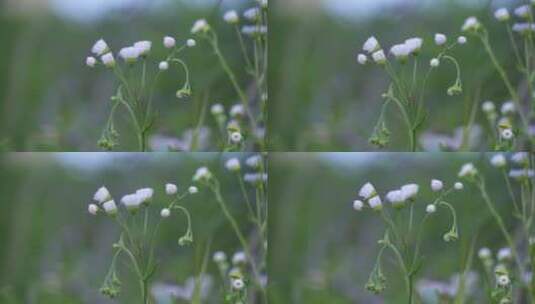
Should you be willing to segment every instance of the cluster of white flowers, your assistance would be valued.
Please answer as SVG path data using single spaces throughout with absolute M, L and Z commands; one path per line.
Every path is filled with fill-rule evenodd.
M 478 173 L 478 172 L 473 163 L 465 163 L 461 168 L 458 174 L 458 177 L 461 178 L 471 178 L 477 175 Z
M 117 206 L 106 187 L 100 187 L 96 192 L 93 198 L 98 204 L 91 204 L 88 206 L 88 210 L 92 215 L 96 215 L 100 210 L 104 211 L 107 215 L 114 215 L 118 212 Z M 142 204 L 148 205 L 152 199 L 152 197 L 154 192 L 152 188 L 144 188 L 136 191 L 135 193 L 126 195 L 122 197 L 121 202 L 127 210 L 134 211 L 140 208 Z
M 510 160 L 511 165 L 515 165 L 516 167 L 511 168 L 508 174 L 510 178 L 521 181 L 531 179 L 535 176 L 534 170 L 530 167 L 530 163 L 529 154 L 526 152 L 519 152 L 511 155 Z M 490 162 L 493 167 L 499 168 L 505 170 L 508 164 L 507 157 L 503 154 L 495 154 L 490 158 Z

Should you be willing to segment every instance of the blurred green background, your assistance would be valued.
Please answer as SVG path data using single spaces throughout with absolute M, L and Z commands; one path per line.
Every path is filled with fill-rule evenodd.
M 167 54 L 162 44 L 163 36 L 168 35 L 176 37 L 178 44 L 183 44 L 190 36 L 191 26 L 196 19 L 206 17 L 219 33 L 222 50 L 237 73 L 241 83 L 247 84 L 238 44 L 233 29 L 222 22 L 221 16 L 226 9 L 232 8 L 240 11 L 253 5 L 252 0 L 60 0 L 7 0 L 0 4 L 0 111 L 0 146 L 2 150 L 13 151 L 99 151 L 97 144 L 111 107 L 109 99 L 115 92 L 117 81 L 111 72 L 102 68 L 92 69 L 85 66 L 85 59 L 95 41 L 103 37 L 115 51 L 140 40 L 153 40 L 152 58 L 155 64 L 149 68 L 149 73 L 155 73 L 158 64 Z M 197 126 L 203 103 L 221 103 L 229 107 L 237 101 L 234 92 L 211 50 L 203 41 L 196 48 L 185 50 L 183 57 L 190 67 L 194 96 L 187 100 L 178 100 L 174 95 L 183 83 L 183 75 L 172 69 L 161 78 L 156 90 L 155 105 L 159 113 L 158 122 L 152 133 L 182 140 L 187 130 Z M 137 145 L 127 113 L 121 112 L 117 117 L 118 130 L 121 136 L 118 151 L 128 151 Z M 209 114 L 205 120 L 205 126 L 216 127 Z M 206 145 L 200 149 L 210 151 L 217 147 Z
M 1 182 L 0 205 L 0 303 L 10 304 L 27 303 L 137 303 L 139 295 L 135 278 L 123 262 L 119 262 L 120 278 L 123 283 L 121 296 L 113 302 L 100 295 L 99 290 L 110 265 L 112 256 L 112 244 L 118 240 L 120 232 L 115 222 L 104 216 L 93 217 L 86 211 L 96 189 L 103 185 L 107 186 L 117 203 L 121 196 L 143 187 L 153 187 L 155 191 L 154 205 L 158 206 L 151 215 L 151 223 L 155 222 L 160 210 L 169 200 L 164 191 L 165 183 L 172 182 L 178 184 L 180 194 L 191 185 L 191 178 L 197 167 L 207 165 L 221 181 L 223 193 L 244 234 L 251 232 L 237 179 L 222 168 L 224 160 L 231 157 L 242 157 L 247 156 L 229 153 L 224 156 L 210 153 L 192 154 L 186 153 L 178 154 L 156 153 L 149 154 L 95 153 L 14 153 L 3 155 L 0 159 L 0 178 Z M 187 280 L 200 273 L 204 255 L 210 250 L 207 274 L 212 277 L 212 287 L 203 303 L 222 303 L 221 285 L 217 268 L 211 261 L 211 253 L 221 249 L 230 256 L 241 247 L 231 228 L 211 193 L 201 187 L 198 194 L 185 199 L 181 204 L 190 210 L 192 217 L 194 243 L 190 246 L 178 247 L 178 238 L 186 232 L 186 220 L 183 215 L 174 213 L 170 218 L 162 223 L 157 239 L 156 255 L 160 266 L 152 283 L 186 287 Z M 173 303 L 189 303 L 189 301 L 178 301 Z
M 361 212 L 354 211 L 352 205 L 361 186 L 368 182 L 373 183 L 380 195 L 409 183 L 419 183 L 420 193 L 416 202 L 415 219 L 421 219 L 427 205 L 437 196 L 431 193 L 430 182 L 433 178 L 443 180 L 447 190 L 455 182 L 459 168 L 467 161 L 472 161 L 487 179 L 490 194 L 510 229 L 514 229 L 515 220 L 511 214 L 512 207 L 500 172 L 490 166 L 487 160 L 490 155 L 471 153 L 286 153 L 270 155 L 270 248 L 268 261 L 269 267 L 271 303 L 345 304 L 406 303 L 406 296 L 402 278 L 399 274 L 399 268 L 387 252 L 383 258 L 383 270 L 387 279 L 385 293 L 375 297 L 364 288 L 374 264 L 379 247 L 376 242 L 384 236 L 385 227 L 379 216 L 368 210 Z M 460 239 L 456 242 L 445 243 L 441 236 L 450 229 L 451 217 L 444 209 L 439 208 L 437 215 L 428 222 L 422 236 L 422 251 L 424 264 L 417 277 L 446 282 L 455 274 L 463 271 L 466 256 L 470 250 L 471 243 L 475 240 L 475 251 L 484 245 L 494 250 L 503 247 L 505 242 L 476 188 L 465 183 L 465 189 L 460 192 L 454 192 L 445 199 L 457 209 Z M 473 270 L 481 270 L 481 264 L 474 259 Z M 486 298 L 478 298 L 474 303 L 486 303 Z M 478 285 L 480 295 L 483 285 Z
M 460 35 L 460 29 L 465 19 L 472 15 L 477 16 L 488 28 L 497 54 L 516 84 L 522 88 L 514 63 L 514 59 L 505 27 L 493 19 L 494 9 L 501 6 L 513 7 L 527 1 L 477 0 L 287 0 L 271 2 L 269 86 L 270 90 L 269 125 L 271 149 L 275 151 L 367 151 L 376 149 L 367 142 L 378 119 L 382 104 L 381 95 L 387 91 L 389 82 L 386 73 L 375 65 L 360 66 L 356 58 L 367 38 L 374 35 L 386 50 L 410 37 L 420 36 L 425 39 L 419 67 L 426 66 L 419 76 L 423 78 L 430 60 L 440 50 L 433 43 L 434 33 L 445 33 L 452 42 Z M 464 94 L 456 97 L 448 97 L 445 90 L 455 82 L 455 70 L 451 64 L 443 64 L 430 78 L 425 99 L 429 114 L 424 130 L 453 137 L 454 130 L 467 122 L 473 100 L 480 102 L 489 99 L 499 104 L 508 99 L 506 90 L 479 41 L 470 38 L 467 44 L 452 51 L 461 65 Z M 391 107 L 387 116 L 388 126 L 392 133 L 390 146 L 386 150 L 404 151 L 408 149 L 406 130 L 398 111 Z M 482 142 L 474 141 L 473 151 L 488 151 L 483 137 Z M 478 112 L 477 122 L 482 126 L 487 127 L 483 116 Z

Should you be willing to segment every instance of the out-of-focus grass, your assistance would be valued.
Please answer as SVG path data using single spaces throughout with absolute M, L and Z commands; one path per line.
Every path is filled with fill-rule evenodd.
M 206 18 L 217 29 L 222 50 L 228 58 L 231 66 L 237 70 L 243 66 L 238 44 L 233 29 L 221 20 L 222 10 L 217 8 L 220 1 L 215 0 L 208 6 L 192 5 L 195 1 L 185 0 L 170 3 L 166 6 L 149 10 L 127 9 L 113 12 L 93 23 L 78 23 L 49 14 L 35 16 L 0 14 L 0 35 L 2 42 L 0 53 L 0 148 L 10 151 L 99 151 L 97 144 L 110 109 L 109 97 L 115 94 L 116 81 L 111 72 L 102 68 L 92 69 L 85 66 L 85 59 L 95 41 L 102 37 L 116 50 L 140 40 L 150 40 L 154 43 L 151 57 L 164 59 L 166 55 L 162 40 L 165 35 L 175 36 L 180 44 L 190 37 L 191 26 L 197 18 Z M 198 46 L 185 51 L 183 57 L 190 67 L 194 95 L 189 101 L 179 100 L 174 95 L 183 83 L 183 75 L 172 69 L 162 77 L 156 90 L 155 103 L 159 116 L 153 133 L 176 137 L 181 137 L 186 130 L 197 126 L 203 102 L 221 103 L 229 107 L 237 102 L 237 98 L 210 48 L 203 42 L 199 41 Z M 118 116 L 120 139 L 119 151 L 129 150 L 136 142 L 127 114 Z M 155 64 L 149 68 L 149 73 L 156 73 L 159 60 L 154 59 Z M 240 10 L 252 3 L 244 0 L 235 9 Z M 246 84 L 245 73 L 238 73 L 239 81 Z M 205 124 L 215 127 L 215 123 L 208 117 Z
M 274 153 L 270 158 L 270 250 L 268 261 L 270 268 L 270 303 L 406 303 L 404 285 L 397 266 L 390 257 L 383 259 L 383 270 L 387 278 L 387 288 L 382 296 L 374 296 L 364 288 L 374 264 L 379 246 L 376 242 L 382 238 L 385 230 L 383 223 L 377 215 L 370 211 L 357 212 L 352 209 L 352 201 L 357 198 L 358 189 L 366 182 L 372 182 L 381 195 L 404 184 L 414 182 L 420 185 L 419 197 L 432 199 L 429 181 L 433 178 L 442 179 L 448 188 L 455 182 L 458 170 L 465 161 L 473 161 L 485 176 L 492 196 L 510 228 L 515 228 L 515 221 L 511 215 L 512 207 L 499 171 L 489 166 L 487 160 L 488 155 L 435 153 L 431 154 L 345 153 L 318 154 L 312 153 Z M 465 190 L 451 194 L 447 201 L 457 209 L 460 238 L 457 242 L 445 243 L 441 236 L 449 229 L 452 219 L 440 210 L 437 216 L 433 217 L 423 235 L 422 252 L 425 256 L 423 269 L 417 274 L 419 279 L 423 278 L 447 281 L 453 274 L 461 272 L 472 241 L 476 240 L 476 248 L 487 246 L 495 250 L 505 245 L 501 235 L 476 189 L 465 183 Z M 416 219 L 423 215 L 427 202 L 417 198 Z M 474 269 L 479 270 L 481 265 L 475 260 Z
M 368 142 L 380 113 L 382 102 L 381 95 L 388 90 L 387 74 L 376 65 L 359 66 L 355 59 L 367 37 L 375 35 L 385 50 L 411 37 L 419 36 L 425 39 L 420 67 L 427 67 L 432 56 L 437 54 L 439 50 L 433 43 L 434 33 L 445 33 L 452 42 L 461 34 L 460 29 L 466 17 L 476 15 L 488 28 L 498 56 L 511 75 L 518 75 L 504 26 L 493 19 L 491 7 L 475 9 L 459 5 L 459 1 L 441 0 L 436 2 L 438 9 L 428 5 L 419 6 L 416 1 L 387 7 L 378 14 L 353 21 L 321 11 L 308 14 L 309 10 L 290 10 L 285 1 L 279 1 L 271 6 L 270 35 L 270 62 L 269 79 L 270 91 L 269 124 L 272 151 L 366 151 L 375 149 Z M 448 97 L 445 90 L 455 82 L 455 71 L 451 65 L 444 64 L 433 74 L 428 83 L 426 99 L 429 116 L 424 126 L 425 130 L 452 135 L 454 129 L 466 123 L 473 103 L 490 99 L 500 104 L 509 99 L 504 86 L 491 64 L 479 41 L 469 38 L 468 44 L 457 48 L 453 53 L 461 64 L 464 92 L 462 96 Z M 400 116 L 391 108 L 387 116 L 388 126 L 392 132 L 389 150 L 405 152 L 408 148 L 405 127 Z M 477 123 L 486 127 L 483 115 L 478 115 Z M 474 149 L 488 150 L 484 143 Z M 408 74 L 412 65 L 405 68 Z M 422 70 L 422 79 L 426 70 Z
M 5 154 L 0 160 L 0 180 L 3 186 L 0 192 L 0 240 L 0 303 L 114 303 L 101 296 L 99 291 L 111 261 L 113 243 L 119 238 L 119 231 L 114 222 L 104 216 L 95 217 L 88 214 L 87 207 L 96 189 L 105 184 L 117 201 L 123 195 L 142 187 L 155 187 L 155 198 L 153 204 L 162 207 L 170 201 L 163 191 L 166 182 L 176 182 L 181 192 L 191 185 L 191 178 L 196 168 L 202 165 L 208 165 L 221 181 L 223 193 L 227 198 L 232 212 L 239 221 L 243 232 L 250 231 L 238 184 L 233 176 L 224 171 L 222 162 L 229 154 L 223 158 L 217 154 L 89 154 L 28 154 Z M 210 193 L 201 187 L 199 194 L 186 199 L 183 203 L 192 213 L 194 241 L 193 246 L 180 247 L 177 239 L 185 233 L 186 219 L 180 214 L 174 214 L 162 223 L 160 232 L 156 240 L 159 268 L 153 282 L 162 282 L 182 285 L 189 278 L 199 274 L 204 256 L 209 244 L 211 252 L 223 249 L 229 256 L 240 248 L 239 243 Z M 122 294 L 115 303 L 134 303 L 139 302 L 137 286 L 129 269 L 121 264 Z M 206 303 L 221 303 L 217 267 L 210 262 L 207 271 L 217 281 Z M 151 219 L 153 223 L 160 213 L 156 212 Z

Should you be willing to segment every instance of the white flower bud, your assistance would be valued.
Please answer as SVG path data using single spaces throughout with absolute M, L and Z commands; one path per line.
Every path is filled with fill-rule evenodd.
M 225 166 L 229 171 L 234 172 L 240 171 L 241 167 L 240 162 L 237 158 L 232 158 L 228 160 L 227 161 L 225 165 Z
M 134 43 L 134 48 L 137 49 L 139 56 L 146 56 L 150 53 L 152 46 L 152 42 L 150 41 L 141 41 Z
M 224 21 L 230 24 L 236 24 L 239 22 L 239 18 L 238 13 L 234 10 L 230 10 L 225 13 L 223 17 Z
M 97 205 L 95 204 L 90 204 L 88 207 L 88 212 L 93 215 L 97 215 L 99 209 Z
M 515 102 L 510 101 L 506 101 L 508 102 L 503 103 L 501 109 L 501 113 L 504 115 L 514 114 L 516 111 L 516 107 L 514 103 Z
M 493 102 L 491 101 L 486 101 L 482 104 L 482 108 L 483 112 L 488 113 L 486 114 L 493 113 L 495 110 L 495 106 Z
M 213 261 L 218 264 L 226 262 L 227 258 L 226 254 L 225 253 L 221 251 L 218 251 L 214 253 L 213 257 Z
M 242 279 L 236 279 L 232 280 L 232 286 L 234 290 L 241 290 L 243 289 L 245 285 Z
M 459 36 L 457 40 L 458 43 L 462 45 L 466 44 L 467 42 L 467 38 L 464 36 Z
M 210 28 L 210 27 L 205 19 L 198 19 L 194 24 L 191 30 L 192 35 L 193 34 L 196 34 L 202 32 L 207 32 Z
M 502 139 L 506 140 L 510 140 L 513 139 L 514 135 L 513 131 L 511 129 L 507 128 L 501 131 L 501 135 Z
M 416 38 L 411 38 L 406 40 L 404 44 L 405 44 L 408 49 L 410 54 L 415 54 L 415 55 L 419 53 L 423 44 L 423 39 L 418 37 L 414 37 Z
M 191 48 L 196 46 L 196 41 L 193 39 L 188 39 L 186 43 L 187 46 Z
M 106 42 L 102 39 L 100 39 L 94 44 L 91 51 L 96 55 L 99 56 L 103 55 L 110 50 Z
M 435 40 L 435 44 L 439 46 L 440 46 L 444 45 L 447 41 L 447 39 L 446 35 L 440 33 L 436 33 L 434 38 Z
M 380 48 L 379 42 L 378 42 L 376 38 L 372 36 L 373 37 L 368 38 L 364 44 L 363 46 L 363 50 L 370 54 L 371 54 L 379 50 Z
M 510 15 L 508 9 L 506 8 L 500 8 L 495 11 L 494 15 L 497 20 L 502 22 L 507 21 L 510 19 Z
M 363 202 L 359 200 L 355 200 L 353 203 L 353 209 L 357 211 L 361 211 L 363 209 L 364 205 L 364 203 Z
M 464 32 L 471 31 L 477 31 L 481 26 L 477 18 L 472 16 L 472 17 L 467 18 L 464 23 L 461 30 Z
M 115 65 L 115 59 L 112 53 L 107 53 L 101 57 L 101 59 L 104 65 L 109 68 L 113 68 Z
M 528 5 L 523 5 L 516 8 L 515 7 L 514 14 L 517 16 L 521 18 L 527 18 L 530 16 L 531 10 L 530 6 Z
M 175 38 L 169 36 L 165 36 L 167 37 L 164 37 L 163 42 L 165 48 L 172 48 L 176 46 L 176 42 Z
M 160 214 L 162 218 L 167 218 L 169 217 L 171 212 L 170 211 L 168 208 L 165 208 L 161 210 Z
M 462 166 L 460 172 L 459 170 L 458 176 L 462 178 L 465 177 L 471 177 L 477 174 L 477 170 L 473 164 L 471 163 L 467 163 Z
M 529 156 L 527 152 L 520 152 L 513 154 L 511 157 L 511 161 L 516 164 L 521 165 L 525 165 L 529 164 Z
M 141 197 L 136 194 L 130 194 L 123 196 L 121 199 L 121 203 L 125 206 L 128 211 L 134 211 L 138 209 L 142 203 Z
M 401 187 L 401 191 L 403 195 L 406 200 L 414 199 L 417 194 L 418 194 L 419 190 L 419 185 L 415 184 L 408 184 Z
M 368 199 L 377 194 L 375 188 L 372 184 L 368 182 L 364 186 L 363 185 L 359 191 L 359 196 L 367 200 Z
M 236 104 L 232 106 L 229 113 L 232 118 L 234 118 L 243 117 L 245 114 L 245 110 L 242 104 Z
M 169 183 L 168 182 L 165 186 L 165 191 L 167 195 L 174 195 L 178 192 L 178 188 L 175 184 Z
M 378 50 L 380 51 L 377 51 L 372 54 L 372 59 L 373 57 L 374 62 L 381 65 L 386 63 L 386 56 L 383 50 Z
M 224 109 L 223 105 L 219 104 L 215 104 L 211 106 L 211 114 L 215 116 L 216 116 L 220 115 L 224 113 Z
M 378 211 L 382 210 L 382 202 L 379 196 L 377 195 L 368 200 L 368 203 L 372 209 Z
M 93 197 L 94 200 L 100 203 L 103 203 L 110 200 L 111 198 L 111 196 L 107 188 L 103 186 L 104 187 L 100 187 L 96 192 Z
M 403 207 L 406 200 L 406 198 L 402 190 L 393 190 L 395 191 L 390 191 L 385 195 L 386 200 L 392 203 L 393 207 L 399 208 Z
M 247 166 L 251 168 L 256 169 L 260 168 L 262 164 L 262 156 L 260 155 L 255 155 L 248 157 L 245 162 Z
M 247 258 L 246 254 L 243 251 L 239 251 L 235 253 L 232 258 L 232 264 L 235 265 L 242 265 L 246 263 L 247 262 Z
M 105 202 L 102 206 L 107 215 L 115 215 L 117 212 L 117 207 L 113 199 L 109 201 Z
M 230 140 L 233 144 L 237 144 L 241 143 L 241 142 L 243 138 L 242 134 L 238 132 L 232 132 L 230 135 Z
M 192 180 L 196 182 L 201 181 L 205 181 L 211 178 L 212 177 L 212 173 L 210 171 L 207 167 L 201 167 L 197 169 L 192 179 Z
M 457 190 L 461 190 L 465 187 L 464 186 L 461 182 L 456 182 L 454 185 L 454 189 Z
M 436 206 L 432 204 L 430 204 L 426 206 L 426 213 L 431 214 L 435 213 L 436 211 Z
M 507 162 L 505 156 L 502 154 L 497 154 L 493 156 L 490 161 L 491 165 L 497 168 L 502 168 L 506 166 Z
M 358 63 L 362 65 L 365 65 L 367 63 L 368 59 L 366 55 L 364 54 L 358 54 L 357 59 Z
M 143 188 L 138 190 L 137 190 L 135 194 L 138 196 L 142 204 L 143 203 L 149 203 L 152 199 L 154 192 L 155 191 L 151 188 Z
M 509 285 L 510 284 L 510 280 L 508 276 L 506 275 L 499 275 L 497 279 L 497 284 L 503 287 L 505 287 Z
M 190 186 L 188 189 L 188 191 L 190 194 L 194 194 L 198 193 L 198 188 L 194 186 Z
M 507 261 L 512 259 L 512 251 L 510 248 L 506 247 L 504 248 L 502 248 L 498 251 L 497 256 L 498 261 Z
M 478 253 L 478 257 L 482 260 L 491 258 L 492 254 L 490 249 L 485 247 L 484 247 L 480 249 L 479 249 Z
M 435 179 L 434 178 L 431 182 L 431 187 L 432 191 L 437 192 L 442 190 L 443 188 L 443 182 L 439 180 Z
M 126 48 L 122 48 L 119 52 L 119 56 L 127 63 L 135 63 L 138 59 L 140 55 L 140 49 L 139 49 L 135 47 L 124 47 Z
M 159 63 L 159 70 L 163 71 L 168 70 L 169 66 L 169 63 L 167 61 L 163 61 Z
M 398 44 L 391 47 L 390 52 L 397 60 L 404 61 L 405 61 L 411 53 L 411 48 L 406 44 Z
M 433 58 L 432 60 L 431 58 L 430 65 L 431 67 L 435 68 L 439 66 L 440 64 L 440 60 L 437 58 Z
M 95 58 L 90 56 L 86 58 L 86 64 L 87 66 L 92 68 L 95 67 L 95 66 L 97 62 Z
M 259 19 L 260 17 L 260 11 L 258 8 L 254 7 L 255 8 L 252 8 L 245 10 L 243 14 L 244 18 L 250 21 L 255 21 Z

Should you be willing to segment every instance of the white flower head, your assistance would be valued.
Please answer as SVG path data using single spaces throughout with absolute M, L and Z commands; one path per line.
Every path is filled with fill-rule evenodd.
M 265 173 L 248 173 L 244 175 L 244 181 L 251 184 L 255 185 L 259 185 L 267 181 L 268 179 L 268 175 Z
M 107 215 L 115 215 L 117 212 L 117 207 L 114 200 L 110 200 L 106 202 L 105 201 L 102 206 Z
M 254 7 L 246 10 L 245 10 L 243 14 L 244 18 L 250 21 L 257 21 L 260 17 L 260 13 L 261 15 L 260 9 L 256 7 Z
M 167 208 L 163 208 L 160 213 L 161 217 L 163 218 L 167 218 L 169 217 L 171 213 L 169 209 Z
M 101 56 L 103 55 L 109 51 L 109 48 L 106 42 L 102 39 L 100 39 L 94 44 L 91 51 L 97 56 Z
M 382 65 L 386 63 L 386 56 L 383 50 L 378 50 L 372 54 L 372 59 L 373 57 L 374 62 L 380 65 Z
M 243 138 L 242 134 L 239 132 L 232 132 L 230 135 L 230 141 L 234 144 L 238 144 L 242 142 Z
M 411 53 L 411 48 L 405 43 L 403 44 L 399 44 L 395 45 L 390 49 L 390 53 L 398 60 L 403 61 L 405 61 Z
M 232 264 L 235 265 L 242 265 L 246 263 L 247 262 L 247 258 L 246 254 L 242 251 L 235 252 L 232 258 Z
M 432 191 L 437 192 L 442 190 L 444 186 L 442 181 L 441 180 L 433 179 L 431 181 L 431 187 Z
M 234 10 L 230 10 L 225 13 L 223 17 L 224 21 L 230 24 L 235 24 L 239 23 L 239 17 L 238 13 Z
M 254 155 L 247 158 L 245 162 L 247 166 L 252 167 L 250 168 L 256 169 L 260 168 L 262 164 L 262 156 L 258 154 L 256 155 Z
M 372 197 L 377 195 L 377 193 L 374 186 L 370 183 L 369 182 L 364 185 L 363 185 L 359 191 L 359 196 L 367 200 L 368 199 L 369 199 Z
M 241 279 L 233 279 L 232 282 L 232 288 L 235 290 L 242 290 L 245 286 L 245 284 L 243 280 Z
M 236 118 L 243 117 L 245 114 L 245 110 L 242 104 L 236 104 L 232 106 L 229 113 L 232 118 Z
M 140 51 L 138 48 L 131 46 L 132 47 L 127 47 L 123 48 L 119 51 L 119 55 L 125 62 L 129 63 L 133 63 L 137 61 L 140 55 Z
M 198 188 L 195 186 L 191 186 L 188 188 L 188 192 L 191 194 L 195 194 L 198 193 Z
M 136 195 L 140 197 L 141 203 L 150 203 L 150 202 L 152 199 L 154 192 L 155 191 L 151 188 L 143 188 L 136 191 Z
M 109 68 L 113 68 L 115 65 L 115 59 L 112 53 L 110 52 L 111 53 L 107 53 L 102 56 L 101 59 L 104 65 Z
M 517 16 L 521 18 L 527 18 L 530 16 L 531 10 L 530 6 L 528 5 L 523 5 L 516 8 L 515 7 L 514 14 Z
M 431 214 L 435 213 L 436 211 L 436 206 L 434 204 L 430 204 L 426 206 L 426 213 Z
M 435 43 L 436 45 L 441 46 L 445 44 L 446 44 L 447 40 L 447 36 L 441 33 L 436 33 L 434 37 Z
M 354 202 L 353 200 L 353 209 L 357 211 L 361 211 L 364 207 L 364 203 L 363 202 L 359 200 L 355 200 Z
M 530 32 L 534 32 L 535 30 L 535 24 L 531 23 L 515 23 L 512 28 L 514 32 L 517 32 L 521 34 L 525 34 Z
M 510 19 L 510 15 L 508 9 L 506 8 L 500 8 L 495 11 L 494 15 L 497 20 L 501 22 L 507 21 Z
M 464 32 L 474 32 L 480 29 L 481 27 L 481 25 L 479 21 L 476 17 L 473 16 L 466 19 L 461 29 Z
M 212 178 L 212 174 L 208 168 L 206 167 L 201 167 L 197 169 L 193 177 L 193 181 L 196 182 L 202 181 L 206 181 Z
M 211 114 L 215 116 L 221 115 L 225 113 L 224 112 L 225 110 L 223 105 L 218 103 L 219 104 L 213 104 L 211 107 Z
M 91 56 L 86 58 L 86 64 L 87 66 L 92 68 L 96 66 L 97 60 L 93 57 Z
M 498 261 L 507 261 L 512 259 L 512 251 L 510 248 L 507 247 L 499 249 L 497 256 Z
M 487 113 L 494 113 L 496 108 L 493 102 L 491 101 L 486 101 L 482 104 L 482 108 L 483 112 Z
M 159 66 L 159 70 L 164 71 L 168 70 L 169 66 L 169 63 L 166 61 L 162 61 L 161 63 L 160 61 L 158 68 Z
M 504 115 L 514 114 L 516 111 L 515 103 L 512 101 L 508 101 L 504 103 L 503 102 L 501 109 L 501 113 Z
M 502 168 L 506 166 L 507 162 L 505 156 L 502 154 L 497 154 L 493 156 L 492 157 L 490 161 L 490 162 L 492 166 L 498 168 Z
M 437 58 L 432 58 L 430 62 L 430 66 L 434 68 L 438 67 L 440 64 L 440 60 Z
M 513 178 L 513 179 L 521 181 L 522 180 L 532 179 L 535 175 L 535 171 L 531 169 L 525 168 L 523 169 L 514 169 L 510 170 L 509 175 L 509 177 Z
M 506 128 L 502 130 L 500 134 L 501 134 L 501 138 L 505 140 L 512 140 L 514 136 L 512 129 Z
M 146 56 L 150 53 L 152 46 L 152 42 L 150 41 L 139 41 L 135 43 L 134 44 L 134 48 L 136 48 L 138 50 L 139 56 Z
M 213 260 L 216 264 L 225 263 L 227 259 L 227 255 L 223 252 L 222 251 L 218 251 L 213 254 Z
M 457 190 L 463 190 L 464 188 L 464 187 L 463 183 L 459 182 L 456 182 L 454 185 L 454 189 Z
M 226 169 L 232 172 L 236 172 L 240 171 L 241 167 L 241 165 L 239 159 L 235 158 L 230 158 L 232 159 L 227 160 L 225 164 Z
M 385 197 L 387 201 L 391 202 L 393 207 L 399 208 L 403 207 L 406 200 L 405 196 L 402 190 L 394 190 L 388 192 Z
M 406 200 L 411 200 L 415 198 L 419 191 L 419 185 L 415 184 L 408 184 L 401 187 L 401 191 L 403 195 Z
M 187 47 L 191 48 L 196 46 L 196 40 L 190 38 L 190 40 L 189 38 L 186 42 Z
M 483 260 L 488 259 L 492 257 L 492 253 L 490 249 L 486 247 L 482 247 L 484 248 L 480 248 L 478 252 L 478 257 Z
M 459 36 L 457 40 L 457 42 L 461 45 L 463 45 L 467 43 L 467 38 L 464 36 Z
M 111 199 L 111 196 L 107 188 L 103 186 L 104 187 L 100 187 L 95 193 L 93 197 L 94 200 L 100 203 L 103 203 Z
M 358 54 L 357 59 L 357 60 L 359 64 L 364 65 L 368 62 L 368 57 L 364 54 Z
M 529 164 L 529 156 L 527 152 L 520 152 L 516 153 L 511 156 L 511 160 L 513 163 L 521 165 L 525 165 Z
M 165 36 L 163 39 L 163 43 L 164 47 L 170 49 L 170 48 L 174 48 L 176 46 L 176 42 L 175 38 L 174 38 L 170 36 Z
M 205 19 L 198 19 L 193 25 L 191 31 L 192 34 L 205 33 L 210 30 L 210 26 L 209 25 Z
M 462 166 L 460 171 L 459 171 L 458 175 L 460 178 L 471 177 L 475 176 L 478 172 L 473 163 L 467 163 Z
M 382 203 L 381 198 L 377 195 L 368 200 L 368 203 L 372 209 L 378 211 L 382 210 Z
M 176 184 L 171 183 L 167 183 L 165 186 L 165 191 L 167 195 L 174 195 L 178 192 L 178 188 Z
M 138 195 L 134 193 L 135 194 L 128 194 L 122 197 L 121 199 L 121 203 L 125 206 L 128 211 L 134 211 L 138 209 L 142 203 L 141 197 Z
M 422 47 L 423 43 L 423 39 L 418 37 L 414 37 L 416 38 L 411 38 L 406 40 L 404 44 L 408 47 L 410 54 L 417 55 L 420 51 Z
M 377 51 L 380 50 L 380 46 L 379 43 L 376 38 L 372 36 L 373 37 L 368 38 L 364 44 L 363 46 L 363 50 L 370 54 L 372 54 Z
M 497 284 L 503 287 L 505 287 L 509 285 L 510 284 L 510 280 L 508 276 L 506 275 L 499 275 L 497 279 Z
M 99 208 L 96 204 L 89 204 L 88 207 L 88 212 L 93 215 L 97 215 Z

